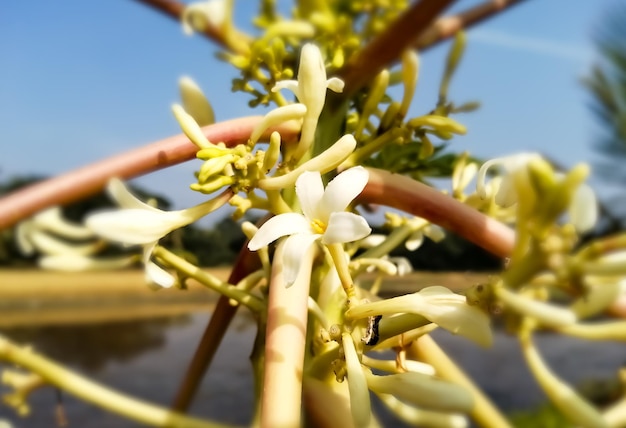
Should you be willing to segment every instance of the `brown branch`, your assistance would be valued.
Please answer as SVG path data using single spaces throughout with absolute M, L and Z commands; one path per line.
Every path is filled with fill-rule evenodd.
M 453 36 L 459 31 L 473 26 L 497 15 L 525 0 L 490 0 L 460 13 L 456 15 L 443 17 L 439 19 L 423 32 L 414 43 L 414 47 L 421 51 L 428 49 L 445 40 Z
M 172 409 L 184 413 L 189 407 L 201 382 L 219 347 L 229 325 L 234 317 L 239 306 L 231 304 L 229 298 L 221 296 L 218 301 L 210 320 L 201 338 L 172 404 Z M 242 247 L 227 282 L 233 285 L 261 266 L 258 255 L 249 251 L 246 243 Z
M 181 16 L 187 4 L 173 0 L 134 0 L 158 11 L 180 23 L 181 21 Z M 225 48 L 229 48 L 226 38 L 222 31 L 214 26 L 208 24 L 204 31 L 199 33 L 206 37 L 208 39 L 216 43 Z
M 402 52 L 413 44 L 416 39 L 428 28 L 437 16 L 456 0 L 420 0 L 404 12 L 381 33 L 351 57 L 338 74 L 345 82 L 344 98 L 348 97 L 366 85 L 383 69 L 399 58 Z
M 389 206 L 426 219 L 460 235 L 496 255 L 502 257 L 509 257 L 513 248 L 515 237 L 514 231 L 505 225 L 446 195 L 435 189 L 408 177 L 369 167 L 369 182 L 359 197 L 359 201 Z
M 183 135 L 177 135 L 121 154 L 24 188 L 10 194 L 0 199 L 0 229 L 9 227 L 41 210 L 56 205 L 68 204 L 93 195 L 101 191 L 112 176 L 127 179 L 178 164 L 193 159 L 198 149 Z M 226 121 L 203 128 L 205 134 L 211 142 L 224 142 L 230 146 L 246 142 L 255 126 L 262 119 L 261 115 Z M 299 129 L 292 126 L 282 126 L 277 129 L 285 140 L 289 141 L 294 139 Z M 270 135 L 268 130 L 265 139 Z

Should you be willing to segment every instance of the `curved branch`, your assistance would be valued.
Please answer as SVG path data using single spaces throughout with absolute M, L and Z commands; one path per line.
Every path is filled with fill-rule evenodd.
M 351 57 L 342 69 L 338 70 L 338 76 L 344 80 L 345 86 L 342 98 L 347 98 L 371 81 L 381 70 L 400 57 L 401 53 L 411 45 L 431 24 L 438 15 L 455 0 L 419 0 L 404 12 L 381 33 Z
M 7 228 L 45 208 L 71 203 L 95 194 L 102 190 L 110 178 L 116 177 L 128 179 L 194 159 L 198 148 L 185 135 L 181 134 L 111 157 L 16 191 L 0 199 L 0 229 Z M 202 128 L 206 136 L 212 142 L 224 142 L 228 147 L 246 142 L 253 129 L 261 120 L 263 116 L 252 116 L 226 121 Z M 279 131 L 284 141 L 294 140 L 298 131 L 295 126 L 285 125 L 267 131 L 263 138 L 267 139 L 271 132 L 275 130 Z
M 435 22 L 420 35 L 414 44 L 415 49 L 423 51 L 453 36 L 460 30 L 469 28 L 507 10 L 525 0 L 491 0 L 464 11 L 456 15 L 442 17 Z
M 152 8 L 175 20 L 180 23 L 182 14 L 187 4 L 173 0 L 134 0 Z M 208 39 L 223 47 L 228 48 L 225 37 L 219 29 L 213 26 L 207 25 L 207 27 L 204 31 L 199 33 L 206 37 Z
M 514 231 L 505 225 L 446 195 L 437 190 L 403 175 L 394 174 L 387 171 L 372 168 L 368 168 L 370 174 L 368 183 L 358 199 L 363 202 L 389 206 L 424 218 L 462 236 L 494 254 L 501 257 L 508 257 L 512 251 L 515 238 Z
M 101 191 L 111 177 L 130 178 L 180 163 L 194 158 L 197 148 L 182 134 L 115 156 L 20 190 L 0 200 L 0 228 L 8 227 L 40 210 L 54 205 L 70 203 Z M 427 219 L 466 238 L 498 256 L 508 257 L 513 247 L 514 232 L 506 226 L 434 189 L 407 177 L 376 169 L 370 169 L 370 180 L 360 197 L 361 201 L 392 207 Z M 258 116 L 231 120 L 203 128 L 208 140 L 224 141 L 229 147 L 246 141 L 252 130 L 262 117 Z M 297 138 L 297 129 L 292 126 L 283 126 L 276 128 L 287 142 Z

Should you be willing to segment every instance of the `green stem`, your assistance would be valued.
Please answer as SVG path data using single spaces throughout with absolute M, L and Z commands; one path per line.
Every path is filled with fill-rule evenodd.
M 179 271 L 228 298 L 232 299 L 247 307 L 255 313 L 261 313 L 264 309 L 264 304 L 261 299 L 245 291 L 239 289 L 235 286 L 224 282 L 211 274 L 203 270 L 170 252 L 161 246 L 157 246 L 154 251 L 154 255 Z
M 40 375 L 49 383 L 83 400 L 140 423 L 160 427 L 210 428 L 225 427 L 229 425 L 218 424 L 190 417 L 174 412 L 118 392 L 89 380 L 40 355 L 36 354 L 30 347 L 19 347 L 4 337 L 0 335 L 0 359 L 13 363 Z
M 472 395 L 474 399 L 474 407 L 471 413 L 472 417 L 479 426 L 487 428 L 511 428 L 511 426 L 505 418 L 483 393 L 472 381 L 447 355 L 436 343 L 430 336 L 427 335 L 412 343 L 408 353 L 410 357 L 416 356 L 418 360 L 432 365 L 435 369 L 438 375 L 445 379 L 456 383 L 466 388 Z
M 356 293 L 352 278 L 349 271 L 348 261 L 346 259 L 342 244 L 337 243 L 333 244 L 326 245 L 332 258 L 343 288 L 346 293 L 348 301 L 348 306 L 356 305 Z
M 403 129 L 395 128 L 377 137 L 370 142 L 354 151 L 338 168 L 340 170 L 344 170 L 363 163 L 363 159 L 368 159 L 376 152 L 382 149 L 386 145 L 401 137 L 404 131 Z

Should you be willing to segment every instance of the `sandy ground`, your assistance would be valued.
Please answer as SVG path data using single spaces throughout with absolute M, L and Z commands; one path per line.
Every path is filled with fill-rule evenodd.
M 24 325 L 47 324 L 93 323 L 106 321 L 138 319 L 179 314 L 211 309 L 219 295 L 192 280 L 188 282 L 188 289 L 182 290 L 176 288 L 153 290 L 145 284 L 142 270 L 64 273 L 33 270 L 0 270 L 0 327 L 11 327 Z M 443 285 L 455 290 L 461 290 L 468 286 L 485 280 L 488 275 L 459 273 L 413 273 L 403 277 L 391 278 L 385 282 L 381 292 L 386 295 L 396 295 L 418 290 L 428 285 Z M 207 270 L 222 280 L 226 280 L 230 269 L 226 267 Z M 372 278 L 365 277 L 364 282 L 370 282 Z

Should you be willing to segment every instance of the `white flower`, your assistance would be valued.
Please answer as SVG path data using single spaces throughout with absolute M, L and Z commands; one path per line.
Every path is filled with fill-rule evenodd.
M 496 191 L 495 198 L 495 202 L 502 207 L 507 207 L 512 205 L 517 202 L 517 195 L 515 191 L 515 181 L 516 175 L 523 174 L 527 174 L 527 166 L 530 161 L 542 157 L 536 153 L 520 153 L 515 155 L 492 159 L 484 163 L 479 169 L 477 177 L 477 191 L 480 197 L 484 199 L 487 198 L 486 182 L 486 175 L 488 170 L 492 167 L 496 166 L 500 168 L 502 175 L 502 179 L 499 187 Z
M 597 221 L 598 215 L 598 208 L 597 199 L 592 188 L 583 182 L 576 190 L 574 194 L 568 210 L 569 219 L 579 233 L 585 233 L 591 231 L 594 227 Z
M 494 201 L 501 207 L 509 207 L 516 203 L 519 197 L 516 192 L 516 180 L 522 180 L 530 181 L 527 165 L 531 162 L 542 157 L 537 153 L 522 153 L 490 160 L 481 166 L 477 176 L 477 193 L 483 199 L 487 198 L 489 193 L 486 178 L 487 171 L 492 167 L 500 167 L 501 180 L 498 186 L 490 191 L 495 193 Z M 598 215 L 597 201 L 594 192 L 587 184 L 582 183 L 575 191 L 568 207 L 568 213 L 570 221 L 579 233 L 589 232 L 595 225 Z M 558 179 L 563 179 L 564 173 L 557 172 L 554 176 Z
M 227 3 L 223 0 L 209 0 L 211 1 L 198 2 L 192 3 L 185 7 L 181 15 L 183 30 L 186 35 L 192 35 L 195 30 L 201 32 L 206 30 L 208 26 L 217 28 L 221 28 L 226 19 L 227 9 Z
M 83 254 L 91 254 L 100 249 L 98 244 L 78 243 L 94 237 L 93 232 L 86 227 L 69 222 L 64 218 L 60 207 L 56 206 L 39 213 L 29 219 L 19 223 L 16 229 L 16 242 L 19 249 L 24 255 L 31 255 L 38 251 L 45 254 L 59 254 L 67 252 Z
M 355 241 L 368 235 L 371 230 L 365 219 L 358 215 L 345 211 L 351 201 L 359 195 L 368 182 L 368 171 L 361 167 L 355 167 L 340 173 L 324 190 L 320 172 L 302 172 L 296 182 L 296 193 L 304 214 L 292 213 L 281 214 L 270 219 L 262 226 L 248 244 L 250 250 L 255 251 L 284 236 L 289 236 L 285 245 L 283 275 L 288 285 L 292 284 L 298 273 L 300 260 L 311 245 L 318 240 L 325 244 L 345 243 Z
M 299 102 L 306 107 L 306 112 L 303 117 L 302 132 L 300 143 L 293 157 L 298 158 L 309 148 L 313 141 L 318 119 L 324 106 L 327 88 L 337 92 L 342 92 L 344 87 L 343 79 L 335 78 L 327 79 L 326 71 L 322 55 L 318 47 L 308 42 L 302 47 L 297 80 L 286 80 L 277 82 L 272 91 L 277 91 L 281 89 L 289 89 L 295 94 Z
M 171 287 L 175 281 L 174 277 L 154 263 L 150 261 L 152 253 L 159 240 L 170 232 L 193 222 L 215 209 L 224 198 L 225 193 L 220 197 L 184 210 L 167 212 L 158 209 L 141 201 L 129 192 L 119 179 L 112 179 L 107 189 L 109 193 L 122 209 L 105 211 L 90 215 L 86 221 L 87 226 L 100 236 L 112 241 L 128 245 L 142 245 L 144 250 L 143 260 L 146 268 L 146 276 L 149 281 L 164 287 Z
M 490 346 L 492 342 L 492 334 L 489 324 L 489 317 L 479 309 L 466 303 L 466 297 L 455 293 L 443 286 L 429 286 L 418 292 L 374 302 L 364 303 L 350 308 L 346 313 L 347 318 L 355 319 L 379 315 L 388 316 L 403 313 L 413 313 L 421 315 L 441 327 L 453 333 L 462 335 L 484 346 Z
M 385 375 L 375 375 L 367 371 L 365 373 L 368 387 L 376 393 L 391 394 L 403 402 L 414 405 L 420 408 L 445 412 L 470 413 L 474 405 L 473 397 L 464 387 L 445 380 L 420 373 L 413 372 Z

